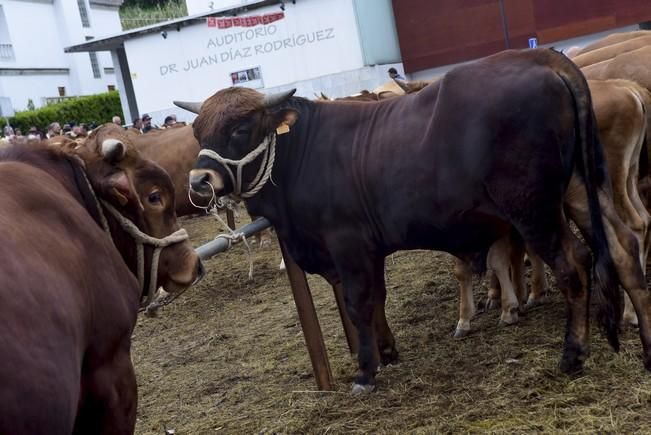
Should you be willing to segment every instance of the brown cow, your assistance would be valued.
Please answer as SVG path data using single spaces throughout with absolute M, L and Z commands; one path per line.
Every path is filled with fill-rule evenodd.
M 617 347 L 618 293 L 598 200 L 608 186 L 587 83 L 575 65 L 561 55 L 548 49 L 503 52 L 456 68 L 419 93 L 376 103 L 316 102 L 292 97 L 293 92 L 265 96 L 253 90 L 239 87 L 221 90 L 203 103 L 177 103 L 199 113 L 193 130 L 203 149 L 189 179 L 192 189 L 200 193 L 238 196 L 245 199 L 249 210 L 272 221 L 284 246 L 301 268 L 343 285 L 347 310 L 357 330 L 359 341 L 359 370 L 352 392 L 372 391 L 379 362 L 392 362 L 397 356 L 395 341 L 384 315 L 386 292 L 383 273 L 385 256 L 399 249 L 441 249 L 480 265 L 491 245 L 514 226 L 555 271 L 568 302 L 568 323 L 561 369 L 569 374 L 580 370 L 587 354 L 590 275 L 590 252 L 572 235 L 562 211 L 564 191 L 576 163 L 585 176 L 595 237 L 590 240 L 596 259 L 596 290 L 604 290 L 600 320 L 613 346 Z M 651 367 L 651 336 L 645 336 L 646 366 Z M 231 168 L 233 160 L 240 167 L 255 161 L 235 176 Z M 267 183 L 273 170 L 273 183 Z
M 625 79 L 637 82 L 648 90 L 651 90 L 651 45 L 650 45 L 631 51 L 619 54 L 610 60 L 584 66 L 581 69 L 587 79 L 595 80 L 618 79 Z
M 622 54 L 637 50 L 644 47 L 651 45 L 651 31 L 647 35 L 638 37 L 621 42 L 609 45 L 580 54 L 572 58 L 572 61 L 581 68 L 598 63 L 610 60 Z
M 0 340 L 3 352 L 0 361 L 0 433 L 21 435 L 40 433 L 133 434 L 136 414 L 137 387 L 130 352 L 130 340 L 139 308 L 150 279 L 175 291 L 188 287 L 200 274 L 200 263 L 184 232 L 179 232 L 174 211 L 174 191 L 168 176 L 156 165 L 142 158 L 120 135 L 118 126 L 98 130 L 93 145 L 83 149 L 79 158 L 43 144 L 10 147 L 0 151 L 0 200 L 3 204 L 0 214 L 2 236 L 0 269 Z M 133 274 L 138 268 L 135 245 L 143 240 L 160 245 L 172 244 L 162 249 L 155 278 L 146 266 L 142 287 Z M 144 250 L 145 263 L 151 264 L 153 249 L 147 246 Z M 111 233 L 105 231 L 103 215 Z M 117 211 L 114 216 L 107 206 Z
M 567 56 L 572 57 L 590 52 L 608 46 L 622 43 L 629 40 L 645 36 L 651 35 L 651 31 L 645 30 L 637 30 L 639 31 L 622 32 L 614 33 L 607 36 L 578 50 L 573 56 Z
M 633 298 L 636 309 L 644 319 L 642 328 L 648 328 L 651 317 L 651 301 L 647 295 L 644 271 L 649 245 L 649 226 L 651 219 L 638 194 L 637 185 L 640 158 L 647 158 L 641 152 L 646 136 L 649 115 L 645 109 L 651 102 L 647 91 L 633 82 L 623 80 L 589 81 L 596 117 L 612 184 L 613 202 L 602 196 L 602 203 L 610 250 L 622 285 Z M 502 289 L 502 322 L 511 323 L 517 320 L 517 307 L 527 299 L 522 274 L 522 247 L 517 244 L 509 244 L 507 240 L 503 240 L 491 247 L 495 271 Z M 583 182 L 575 175 L 571 180 L 565 196 L 566 212 L 587 238 L 592 237 Z M 455 272 L 460 283 L 460 317 L 455 336 L 461 336 L 467 333 L 474 310 L 469 272 L 461 261 L 457 260 Z M 542 297 L 544 278 L 542 261 L 531 253 L 534 282 L 528 303 L 534 303 Z M 628 297 L 623 320 L 631 324 L 639 322 Z M 489 297 L 499 298 L 499 286 L 492 282 Z

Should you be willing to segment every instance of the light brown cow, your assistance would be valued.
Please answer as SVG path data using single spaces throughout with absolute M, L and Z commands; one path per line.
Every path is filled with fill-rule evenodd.
M 622 80 L 603 81 L 589 81 L 596 116 L 612 183 L 613 199 L 603 195 L 601 199 L 610 249 L 615 262 L 622 285 L 633 299 L 633 304 L 642 319 L 640 332 L 643 336 L 651 328 L 651 300 L 647 292 L 643 266 L 648 255 L 650 216 L 640 199 L 637 188 L 640 155 L 645 140 L 649 119 L 645 106 L 651 103 L 648 92 L 633 82 Z M 504 239 L 493 245 L 489 254 L 489 267 L 493 268 L 501 286 L 502 313 L 501 320 L 507 324 L 517 322 L 517 308 L 520 302 L 525 302 L 525 289 L 521 272 L 522 248 L 515 241 Z M 590 237 L 591 227 L 583 182 L 575 175 L 571 180 L 565 198 L 566 211 L 586 237 Z M 460 283 L 460 317 L 455 336 L 464 336 L 470 328 L 470 320 L 475 311 L 470 280 L 469 269 L 458 259 L 454 271 Z M 528 304 L 534 303 L 541 298 L 544 281 L 542 263 L 537 257 L 530 255 L 534 272 L 534 282 Z M 625 322 L 637 323 L 631 302 L 627 299 Z M 489 297 L 496 298 L 499 292 L 494 282 Z
M 588 65 L 581 68 L 586 78 L 591 80 L 624 79 L 631 80 L 637 82 L 648 90 L 651 90 L 651 40 L 648 45 L 639 49 L 622 53 L 609 60 Z
M 639 31 L 622 32 L 614 33 L 607 36 L 578 50 L 574 56 L 583 54 L 608 46 L 621 43 L 626 41 L 644 36 L 651 35 L 651 31 L 645 30 L 637 30 Z M 568 53 L 568 57 L 571 57 Z
M 651 32 L 649 34 L 602 47 L 578 55 L 572 58 L 572 61 L 581 68 L 610 60 L 620 55 L 651 45 Z

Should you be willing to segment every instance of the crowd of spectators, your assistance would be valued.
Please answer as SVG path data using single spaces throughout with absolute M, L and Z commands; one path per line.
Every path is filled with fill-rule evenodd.
M 82 138 L 87 136 L 88 132 L 99 126 L 93 123 L 89 124 L 83 123 L 69 122 L 62 125 L 58 122 L 52 122 L 45 131 L 40 130 L 35 126 L 30 127 L 26 134 L 19 128 L 14 128 L 7 124 L 2 130 L 2 137 L 0 137 L 0 145 L 19 143 L 34 139 L 39 140 L 48 139 L 57 136 L 67 136 L 73 139 Z M 144 114 L 140 117 L 134 119 L 131 125 L 124 125 L 119 115 L 112 118 L 112 122 L 126 129 L 135 130 L 143 134 L 157 130 L 177 127 L 186 124 L 177 122 L 176 115 L 173 114 L 166 117 L 162 126 L 152 125 L 152 117 L 148 114 Z

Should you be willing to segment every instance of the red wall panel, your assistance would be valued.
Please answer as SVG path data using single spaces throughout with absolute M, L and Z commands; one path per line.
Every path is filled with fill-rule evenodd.
M 523 48 L 528 46 L 528 39 L 535 36 L 542 44 L 651 20 L 651 0 L 433 0 L 392 0 L 405 71 L 410 72 L 485 56 L 507 48 Z M 502 1 L 506 22 L 504 27 L 500 8 Z M 505 38 L 507 31 L 510 38 Z

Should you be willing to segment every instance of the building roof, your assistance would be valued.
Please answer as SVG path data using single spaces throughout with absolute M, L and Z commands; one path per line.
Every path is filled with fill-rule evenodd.
M 240 5 L 234 7 L 230 7 L 212 10 L 207 12 L 184 17 L 126 31 L 117 34 L 95 39 L 89 41 L 64 48 L 64 52 L 69 53 L 104 51 L 120 48 L 125 40 L 135 38 L 147 34 L 173 30 L 179 31 L 183 27 L 202 22 L 208 17 L 217 16 L 233 16 L 266 6 L 270 5 L 283 3 L 283 0 L 242 0 Z

